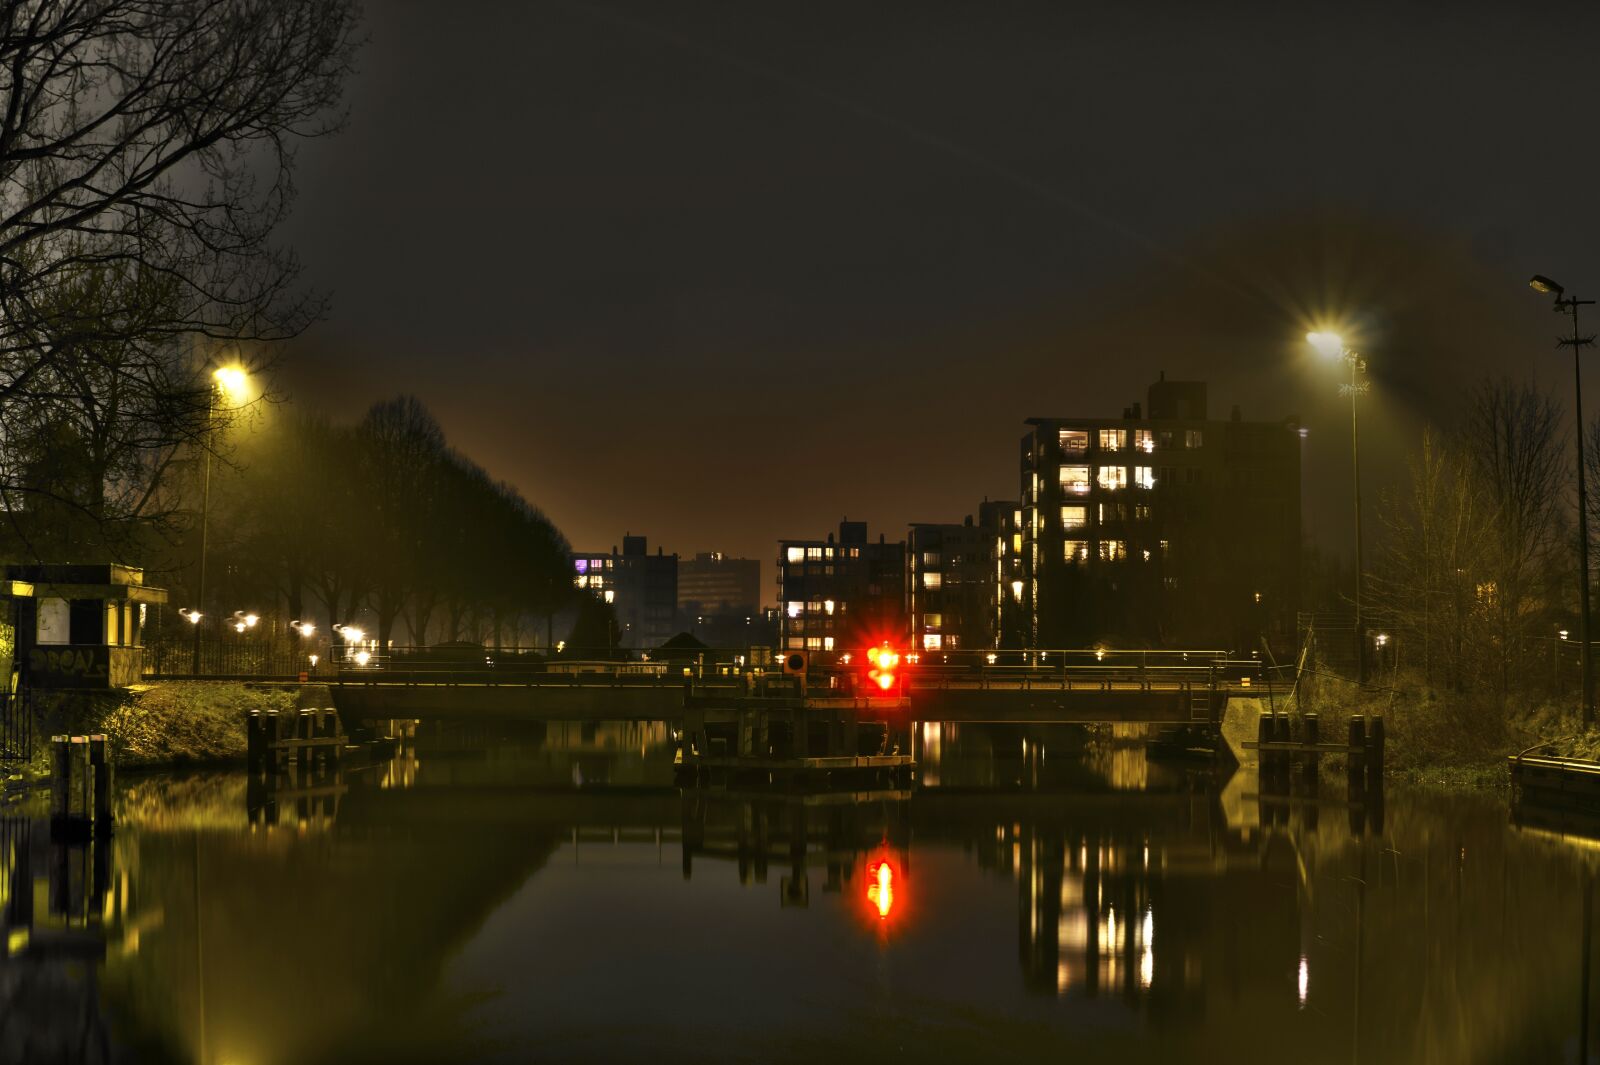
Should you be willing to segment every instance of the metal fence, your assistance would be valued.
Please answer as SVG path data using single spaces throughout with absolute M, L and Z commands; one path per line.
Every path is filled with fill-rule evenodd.
M 14 693 L 0 692 L 0 763 L 26 762 L 31 757 L 34 738 L 34 706 L 26 688 Z

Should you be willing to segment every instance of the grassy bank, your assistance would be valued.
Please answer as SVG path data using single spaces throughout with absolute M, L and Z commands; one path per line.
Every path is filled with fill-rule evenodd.
M 1489 692 L 1448 692 L 1428 688 L 1419 675 L 1403 673 L 1376 678 L 1364 689 L 1351 681 L 1323 674 L 1306 674 L 1290 708 L 1300 712 L 1315 710 L 1321 718 L 1321 736 L 1334 741 L 1344 740 L 1353 714 L 1383 714 L 1387 739 L 1385 756 L 1388 775 L 1408 783 L 1448 787 L 1499 787 L 1507 785 L 1506 756 L 1540 745 L 1565 756 L 1600 758 L 1600 731 L 1581 729 L 1576 705 L 1559 705 L 1537 696 L 1499 696 Z
M 264 688 L 231 682 L 167 682 L 121 692 L 54 692 L 39 696 L 40 721 L 31 768 L 34 774 L 47 774 L 49 739 L 54 734 L 106 734 L 120 768 L 156 768 L 219 763 L 244 759 L 246 752 L 245 714 L 250 710 L 293 710 L 295 696 L 292 690 Z

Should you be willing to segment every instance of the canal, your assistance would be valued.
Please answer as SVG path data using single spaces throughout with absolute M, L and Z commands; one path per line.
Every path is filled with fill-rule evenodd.
M 115 835 L 90 844 L 52 842 L 42 795 L 5 808 L 0 834 L 7 956 L 0 964 L 0 1061 L 191 1062 L 207 1065 L 388 1061 L 1161 1061 L 1440 1063 L 1581 1061 L 1592 875 L 1600 850 L 1510 825 L 1504 795 L 1387 789 L 1381 803 L 1346 804 L 1343 780 L 1325 780 L 1312 801 L 1260 806 L 1253 774 L 1149 763 L 1140 747 L 1089 743 L 1074 728 L 920 726 L 921 777 L 915 786 L 816 796 L 675 789 L 670 734 L 662 724 L 551 725 L 520 733 L 463 729 L 420 737 L 383 762 L 267 792 L 236 771 L 125 777 L 117 783 Z

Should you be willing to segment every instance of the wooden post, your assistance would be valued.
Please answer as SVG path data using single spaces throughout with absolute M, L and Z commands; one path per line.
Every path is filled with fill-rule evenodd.
M 97 832 L 109 832 L 112 821 L 112 801 L 113 769 L 107 746 L 107 737 L 102 734 L 88 736 L 88 754 L 92 777 L 93 799 L 93 817 Z
M 247 742 L 247 770 L 253 775 L 261 770 L 265 749 L 264 724 L 260 710 L 250 710 L 246 716 Z
M 51 778 L 51 814 L 53 822 L 62 822 L 68 817 L 70 810 L 69 788 L 70 784 L 70 746 L 69 737 L 55 734 L 52 738 Z
M 1258 717 L 1258 727 L 1257 732 L 1259 777 L 1262 782 L 1261 789 L 1265 791 L 1265 782 L 1275 764 L 1272 757 L 1272 753 L 1263 748 L 1265 744 L 1272 742 L 1274 735 L 1274 731 L 1271 715 L 1263 712 Z
M 1383 782 L 1385 734 L 1384 718 L 1380 715 L 1373 715 L 1366 738 L 1366 763 L 1367 785 L 1369 791 L 1381 790 Z
M 1366 734 L 1366 721 L 1363 715 L 1352 715 L 1349 720 L 1348 735 L 1347 770 L 1349 789 L 1349 796 L 1353 798 L 1361 793 L 1365 766 Z M 1352 827 L 1355 832 L 1353 813 Z
M 1318 774 L 1321 753 L 1314 748 L 1320 741 L 1320 718 L 1318 712 L 1312 711 L 1303 715 L 1305 742 L 1313 747 L 1306 752 L 1306 758 L 1303 765 L 1307 774 L 1314 777 Z

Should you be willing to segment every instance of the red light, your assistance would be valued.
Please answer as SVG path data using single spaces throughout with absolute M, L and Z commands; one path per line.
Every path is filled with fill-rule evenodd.
M 866 654 L 871 667 L 868 673 L 869 680 L 876 684 L 878 689 L 883 692 L 889 692 L 896 687 L 897 680 L 896 673 L 901 657 L 887 640 L 880 645 L 869 648 Z

